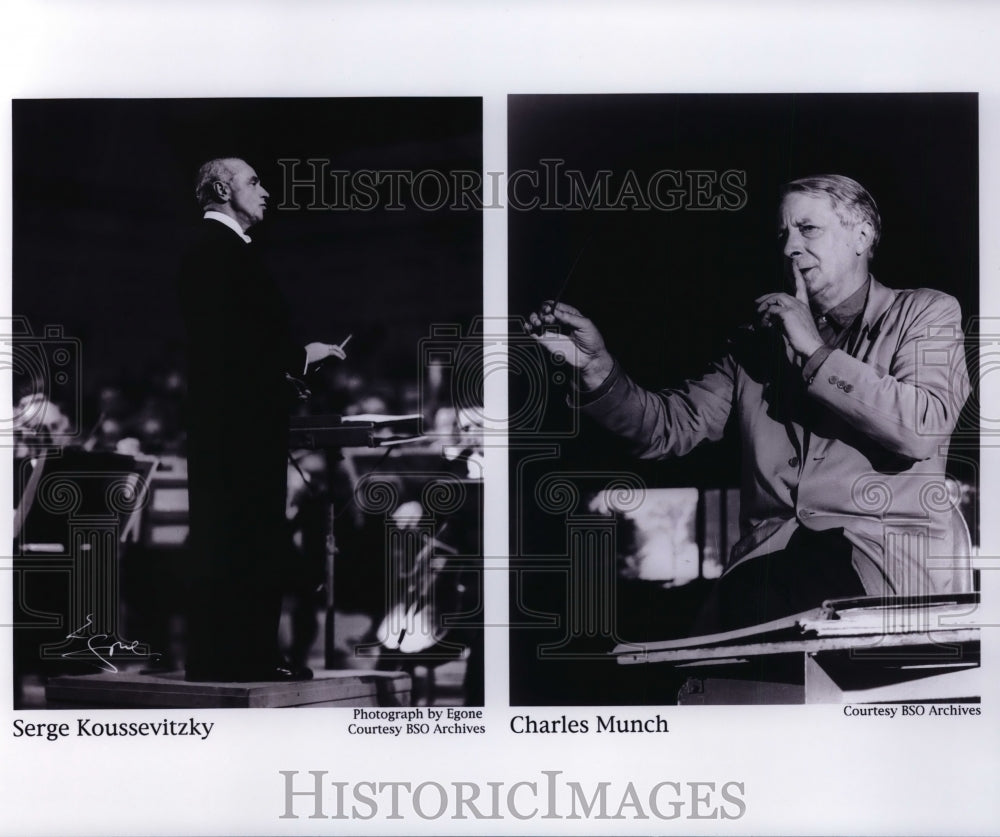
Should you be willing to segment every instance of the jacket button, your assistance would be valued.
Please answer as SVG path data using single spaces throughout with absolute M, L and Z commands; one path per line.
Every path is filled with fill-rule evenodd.
M 845 393 L 850 393 L 853 389 L 853 385 L 850 384 L 846 384 L 844 388 Z
M 828 379 L 829 384 L 835 384 L 837 383 L 839 379 L 835 375 L 831 375 Z
M 793 456 L 788 459 L 788 465 L 794 468 L 798 466 L 800 461 L 797 456 Z
M 842 380 L 838 380 L 837 383 L 837 387 L 841 389 L 845 389 L 846 383 Z

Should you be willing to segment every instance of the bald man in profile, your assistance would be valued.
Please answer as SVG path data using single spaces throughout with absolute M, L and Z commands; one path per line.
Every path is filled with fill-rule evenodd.
M 310 365 L 331 356 L 345 358 L 340 346 L 316 343 L 301 347 L 291 339 L 287 306 L 246 232 L 265 218 L 269 196 L 254 168 L 238 157 L 207 161 L 198 171 L 196 197 L 204 214 L 180 269 L 180 296 L 188 343 L 189 378 L 187 442 L 192 565 L 185 678 L 195 681 L 241 682 L 310 679 L 310 669 L 290 665 L 279 653 L 277 636 L 282 597 L 281 562 L 289 556 L 289 538 L 285 516 L 288 410 L 292 399 L 289 377 L 300 378 Z

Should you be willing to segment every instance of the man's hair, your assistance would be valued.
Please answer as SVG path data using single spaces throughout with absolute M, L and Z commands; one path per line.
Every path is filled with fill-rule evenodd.
M 214 158 L 206 162 L 200 167 L 197 176 L 195 194 L 199 207 L 203 209 L 210 204 L 217 202 L 213 187 L 216 182 L 230 183 L 235 173 L 232 164 L 242 160 L 236 157 Z
M 825 174 L 796 179 L 782 186 L 781 199 L 792 193 L 803 193 L 813 195 L 825 195 L 831 199 L 836 213 L 844 227 L 867 221 L 873 226 L 873 237 L 868 253 L 872 256 L 881 237 L 881 220 L 877 206 L 871 194 L 858 182 L 847 176 L 834 174 Z

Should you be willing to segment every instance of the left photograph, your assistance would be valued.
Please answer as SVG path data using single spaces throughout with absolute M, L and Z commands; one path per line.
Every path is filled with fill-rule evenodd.
M 13 307 L 3 344 L 13 410 L 0 439 L 13 453 L 13 705 L 15 709 L 483 705 L 482 558 L 482 104 L 479 98 L 321 99 L 18 100 L 13 103 Z

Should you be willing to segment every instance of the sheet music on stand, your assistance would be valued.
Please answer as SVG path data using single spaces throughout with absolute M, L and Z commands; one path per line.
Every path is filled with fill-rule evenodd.
M 753 656 L 790 650 L 817 651 L 849 646 L 874 637 L 887 644 L 902 645 L 930 637 L 946 637 L 950 641 L 962 641 L 978 638 L 975 613 L 979 600 L 978 593 L 966 593 L 954 595 L 895 597 L 870 597 L 827 601 L 820 607 L 767 622 L 719 633 L 642 643 L 621 643 L 611 652 L 620 665 L 720 658 L 727 656 Z
M 422 438 L 421 431 L 422 416 L 418 414 L 392 415 L 368 413 L 349 416 L 325 415 L 295 417 L 290 421 L 289 444 L 292 448 L 384 447 L 417 441 Z
M 980 658 L 980 632 L 975 616 L 979 601 L 977 593 L 951 596 L 870 597 L 827 601 L 820 607 L 765 623 L 720 633 L 658 642 L 617 645 L 612 654 L 621 665 L 662 664 L 688 679 L 676 695 L 679 704 L 808 703 L 939 701 L 979 701 L 984 687 Z

